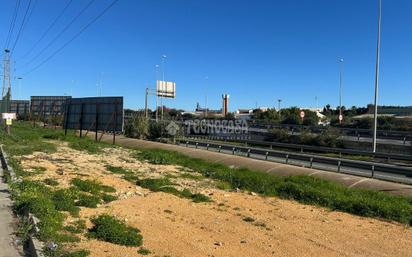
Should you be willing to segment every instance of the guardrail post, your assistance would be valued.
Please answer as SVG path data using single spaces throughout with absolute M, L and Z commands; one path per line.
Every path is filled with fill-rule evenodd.
M 250 151 L 252 150 L 248 149 L 247 153 L 247 157 L 250 157 Z
M 197 150 L 198 146 L 198 142 L 196 142 L 195 147 Z
M 341 162 L 339 159 L 338 164 L 338 168 L 337 172 L 340 172 L 341 168 Z
M 371 170 L 371 176 L 373 179 L 375 170 L 375 165 L 372 165 Z
M 313 157 L 311 157 L 310 160 L 310 168 L 314 167 L 313 166 Z
M 357 140 L 359 143 L 360 139 L 360 134 L 358 132 L 357 136 Z
M 232 150 L 232 155 L 236 154 L 235 153 L 235 147 L 233 147 Z
M 289 154 L 286 154 L 286 161 L 285 159 L 286 163 L 287 164 L 288 164 L 289 158 Z
M 339 157 L 341 158 L 342 157 L 342 153 L 340 151 L 339 153 Z
M 186 141 L 186 147 L 188 147 L 188 143 L 190 142 Z
M 268 154 L 270 153 L 266 152 L 265 155 L 265 160 L 268 160 Z
M 303 147 L 301 147 L 301 153 L 303 153 Z
M 406 137 L 404 137 L 403 139 L 403 143 L 405 146 L 406 142 Z
M 207 144 L 206 148 L 207 146 L 207 150 L 209 150 L 209 148 L 210 144 Z
M 271 151 L 273 149 L 273 145 L 271 143 L 270 147 Z
M 221 145 L 219 145 L 218 148 L 218 152 L 221 152 Z

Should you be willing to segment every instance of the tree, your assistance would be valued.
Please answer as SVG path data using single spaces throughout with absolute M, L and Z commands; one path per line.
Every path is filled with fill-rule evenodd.
M 148 125 L 148 120 L 143 114 L 139 113 L 140 114 L 133 114 L 131 119 L 125 126 L 125 135 L 128 137 L 137 138 L 142 139 L 147 137 L 149 132 L 148 130 L 149 124 Z

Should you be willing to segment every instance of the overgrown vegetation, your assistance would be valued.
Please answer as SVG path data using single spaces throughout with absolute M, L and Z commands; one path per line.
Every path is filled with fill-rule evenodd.
M 90 221 L 95 225 L 89 230 L 88 235 L 89 237 L 112 243 L 121 245 L 130 246 L 138 246 L 142 245 L 142 241 L 143 239 L 138 229 L 128 226 L 123 222 L 119 220 L 112 216 L 106 215 L 102 215 L 94 218 Z
M 174 187 L 174 184 L 167 178 L 155 178 L 157 179 L 147 178 L 149 179 L 145 179 L 137 180 L 137 185 L 141 186 L 141 187 L 149 189 L 152 191 L 157 192 L 161 192 L 170 193 L 177 196 L 182 198 L 191 199 L 192 201 L 197 203 L 202 202 L 208 202 L 212 200 L 207 196 L 199 193 L 193 193 L 188 189 L 184 189 L 180 191 Z
M 396 221 L 412 225 L 412 199 L 404 197 L 389 195 L 382 192 L 360 189 L 348 188 L 336 183 L 312 177 L 304 176 L 277 177 L 264 173 L 250 170 L 245 168 L 233 169 L 221 164 L 212 163 L 199 159 L 193 158 L 171 151 L 155 149 L 149 150 L 140 150 L 135 156 L 141 160 L 146 160 L 154 164 L 171 164 L 183 166 L 200 173 L 208 177 L 229 183 L 232 188 L 237 188 L 252 191 L 267 196 L 277 196 L 287 199 L 293 199 L 306 204 L 313 204 L 326 207 L 332 210 L 338 210 L 362 216 L 382 218 Z M 169 181 L 154 181 L 150 180 L 142 184 L 148 187 L 160 188 L 167 187 Z
M 125 169 L 122 167 L 115 166 L 109 165 L 105 165 L 106 169 L 111 172 L 116 174 L 120 174 L 123 175 L 122 178 L 131 182 L 133 182 L 137 180 L 138 178 L 136 174 L 132 171 Z

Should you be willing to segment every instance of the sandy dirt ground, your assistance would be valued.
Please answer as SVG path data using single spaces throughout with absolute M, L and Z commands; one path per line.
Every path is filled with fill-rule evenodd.
M 365 218 L 273 197 L 262 197 L 250 192 L 231 192 L 217 189 L 214 181 L 202 178 L 198 179 L 180 177 L 188 171 L 177 166 L 154 165 L 139 161 L 132 157 L 132 150 L 120 148 L 107 148 L 100 154 L 91 154 L 74 150 L 61 143 L 54 154 L 35 153 L 31 155 L 21 157 L 22 164 L 25 169 L 33 171 L 33 179 L 53 178 L 59 182 L 59 187 L 68 187 L 71 179 L 75 177 L 93 179 L 114 187 L 119 200 L 93 208 L 81 207 L 80 218 L 86 220 L 87 226 L 91 226 L 89 219 L 96 215 L 106 213 L 113 215 L 124 221 L 129 225 L 140 229 L 144 240 L 143 247 L 152 251 L 148 256 L 197 257 L 300 256 L 412 256 L 412 229 L 405 225 L 369 218 Z M 168 176 L 182 188 L 187 188 L 194 192 L 200 192 L 210 196 L 214 202 L 204 203 L 197 203 L 162 192 L 151 192 L 121 178 L 121 175 L 111 173 L 105 168 L 107 164 L 123 167 L 134 172 L 141 178 Z M 121 257 L 142 256 L 137 252 L 140 247 L 127 247 L 82 237 L 80 243 L 76 243 L 73 248 L 89 249 L 93 257 Z M 77 219 L 68 216 L 67 224 Z

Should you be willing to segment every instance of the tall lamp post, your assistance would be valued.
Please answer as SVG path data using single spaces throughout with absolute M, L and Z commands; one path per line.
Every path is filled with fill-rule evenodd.
M 377 43 L 376 56 L 375 85 L 374 106 L 374 115 L 373 136 L 373 152 L 376 152 L 377 130 L 378 100 L 378 93 L 379 77 L 379 73 L 380 53 L 380 44 L 381 24 L 381 12 L 382 4 L 381 0 L 378 0 L 378 32 Z
M 165 61 L 167 57 L 166 55 L 162 55 L 161 59 L 162 61 L 162 78 L 164 85 L 166 85 L 165 80 Z M 164 114 L 164 110 L 162 98 L 163 98 L 161 95 L 161 120 L 163 120 Z
M 157 85 L 159 78 L 159 67 L 160 67 L 157 63 L 155 66 L 156 85 L 155 93 L 156 99 L 156 107 L 155 118 L 157 124 L 158 121 L 158 90 L 157 86 L 159 86 Z M 158 85 L 160 86 L 160 84 Z
M 340 67 L 340 77 L 339 94 L 339 124 L 342 124 L 342 117 L 343 119 L 342 112 L 342 96 L 343 78 L 343 65 L 344 59 L 342 58 L 339 59 Z

